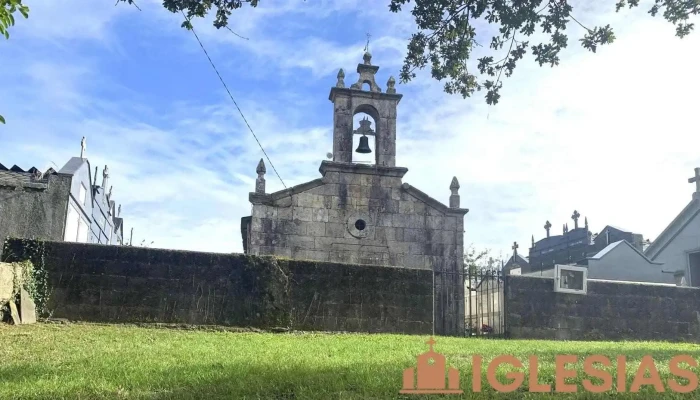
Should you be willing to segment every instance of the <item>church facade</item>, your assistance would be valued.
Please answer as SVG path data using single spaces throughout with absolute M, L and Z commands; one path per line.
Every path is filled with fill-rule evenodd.
M 469 210 L 460 207 L 459 184 L 455 176 L 450 183 L 449 205 L 444 204 L 402 180 L 408 169 L 396 165 L 396 131 L 397 107 L 403 95 L 396 93 L 394 77 L 388 79 L 386 93 L 381 90 L 374 79 L 379 67 L 371 64 L 371 54 L 365 53 L 363 62 L 357 66 L 358 81 L 346 88 L 344 70 L 339 71 L 337 84 L 331 89 L 329 99 L 333 104 L 333 147 L 332 160 L 322 160 L 319 170 L 321 178 L 273 193 L 265 192 L 265 165 L 261 159 L 256 171 L 258 175 L 255 191 L 248 196 L 252 206 L 252 216 L 242 218 L 243 247 L 247 254 L 272 255 L 296 259 L 433 270 L 435 292 L 435 333 L 446 335 L 462 335 L 464 331 L 463 241 L 465 216 Z M 374 152 L 374 162 L 367 165 L 353 160 L 353 137 L 361 135 L 359 153 Z M 354 130 L 353 117 L 362 112 L 374 121 L 364 118 Z M 375 148 L 369 150 L 367 136 L 374 136 Z
M 695 176 L 688 179 L 688 183 L 695 183 L 695 190 L 690 201 L 687 205 L 646 250 L 645 255 L 652 260 L 664 264 L 664 268 L 670 272 L 674 272 L 683 277 L 686 285 L 700 288 L 700 168 L 695 168 Z

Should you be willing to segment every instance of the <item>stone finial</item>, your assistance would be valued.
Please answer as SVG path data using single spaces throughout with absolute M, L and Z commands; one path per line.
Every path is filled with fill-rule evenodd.
M 121 213 L 121 204 L 119 204 L 117 211 L 117 217 L 119 217 Z
M 109 178 L 109 170 L 107 165 L 105 165 L 102 175 L 103 175 L 102 188 L 106 188 Z
M 378 66 L 371 65 L 370 61 L 371 59 L 371 55 L 369 52 L 365 52 L 363 59 L 365 63 L 358 64 L 357 71 L 359 75 L 358 81 L 350 86 L 351 89 L 359 90 L 363 90 L 363 84 L 369 84 L 369 92 L 381 93 L 382 91 L 377 84 L 375 80 L 375 76 L 379 68 Z
M 531 240 L 531 247 L 534 248 L 535 246 L 534 235 L 532 235 Z
M 689 184 L 690 183 L 695 183 L 696 187 L 696 189 L 692 196 L 693 200 L 694 199 L 700 198 L 700 168 L 695 168 L 694 171 L 694 177 L 688 179 Z
M 396 92 L 395 85 L 395 78 L 392 76 L 391 75 L 389 79 L 387 82 L 387 88 L 386 93 L 393 94 L 397 93 Z
M 266 189 L 265 186 L 265 180 L 264 176 L 266 172 L 266 168 L 263 159 L 261 158 L 256 168 L 257 177 L 256 181 L 255 192 L 258 193 L 264 194 Z
M 547 220 L 545 226 L 544 224 L 544 228 L 546 231 L 546 237 L 549 238 L 550 236 L 550 229 L 552 226 L 550 222 L 550 221 Z
M 452 180 L 449 188 L 451 192 L 449 203 L 450 208 L 460 208 L 460 197 L 458 193 L 460 186 L 456 176 L 455 175 Z
M 266 172 L 266 167 L 262 158 L 261 158 L 256 168 L 256 173 L 259 175 L 264 175 Z
M 98 170 L 98 166 L 95 166 L 95 170 L 93 182 L 93 186 L 97 186 L 96 181 L 97 183 Z
M 81 149 L 80 158 L 83 159 L 85 158 L 86 146 L 86 139 L 83 135 L 81 142 Z
M 589 225 L 588 224 L 587 217 L 585 217 L 584 220 L 584 224 L 586 229 L 588 229 Z
M 371 61 L 372 55 L 368 52 L 370 51 L 365 51 L 364 55 L 363 56 L 363 60 L 365 65 L 371 65 Z
M 112 194 L 113 185 L 112 187 L 111 185 L 108 193 L 107 196 L 108 201 L 111 200 Z
M 337 76 L 337 80 L 336 87 L 341 88 L 345 88 L 344 77 L 345 79 L 345 74 L 343 69 L 341 68 L 338 73 Z

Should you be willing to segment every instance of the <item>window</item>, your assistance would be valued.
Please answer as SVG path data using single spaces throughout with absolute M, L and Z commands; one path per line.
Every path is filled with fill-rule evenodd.
M 68 214 L 66 220 L 65 231 L 64 236 L 64 240 L 73 242 L 77 241 L 78 225 L 80 217 L 78 212 L 71 203 L 68 208 Z
M 587 294 L 587 267 L 580 267 L 556 264 L 554 272 L 554 285 L 555 283 L 554 291 L 558 292 L 578 294 Z
M 83 218 L 79 218 L 78 225 L 78 234 L 77 241 L 83 243 L 87 243 L 88 241 L 88 224 Z
M 80 204 L 84 206 L 86 205 L 87 195 L 87 190 L 84 184 L 82 182 L 80 186 L 79 198 Z

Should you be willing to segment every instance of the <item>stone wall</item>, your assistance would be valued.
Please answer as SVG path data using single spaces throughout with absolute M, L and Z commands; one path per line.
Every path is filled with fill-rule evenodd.
M 505 293 L 507 329 L 512 338 L 527 339 L 590 340 L 641 340 L 700 341 L 700 289 L 694 288 L 646 284 L 619 283 L 606 281 L 587 281 L 587 295 L 554 293 L 552 279 L 509 275 Z
M 6 180 L 0 181 L 0 240 L 9 237 L 37 238 L 44 240 L 63 240 L 64 229 L 71 182 L 70 176 L 58 174 L 53 174 L 48 176 L 46 180 L 37 183 L 33 182 L 18 187 L 16 178 L 8 176 Z
M 385 332 L 424 334 L 432 332 L 432 288 L 430 271 L 291 260 L 236 254 L 221 254 L 47 241 L 45 263 L 49 276 L 50 293 L 48 307 L 53 317 L 96 322 L 148 322 L 222 325 L 267 328 L 279 327 L 310 330 Z M 20 241 L 10 241 L 5 255 L 12 261 L 15 254 L 21 254 Z
M 250 254 L 274 255 L 296 259 L 358 264 L 392 266 L 435 271 L 436 292 L 436 329 L 441 334 L 462 334 L 464 330 L 464 288 L 462 279 L 463 259 L 464 216 L 468 210 L 459 208 L 449 208 L 400 180 L 406 168 L 324 162 L 321 167 L 323 178 L 273 194 L 251 194 L 253 209 L 250 224 L 245 230 L 251 241 L 244 246 Z M 425 275 L 431 283 L 432 275 Z

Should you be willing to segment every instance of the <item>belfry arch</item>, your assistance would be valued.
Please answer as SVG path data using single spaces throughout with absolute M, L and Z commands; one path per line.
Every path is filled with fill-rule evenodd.
M 357 82 L 346 88 L 344 80 L 345 74 L 342 68 L 338 74 L 338 82 L 331 90 L 329 98 L 334 105 L 333 162 L 353 163 L 353 138 L 355 127 L 353 123 L 354 116 L 359 113 L 365 113 L 374 119 L 373 129 L 375 133 L 375 164 L 381 166 L 394 167 L 396 154 L 396 130 L 397 106 L 402 97 L 394 88 L 395 82 L 393 77 L 388 80 L 386 93 L 376 84 L 375 77 L 379 67 L 371 64 L 371 56 L 367 51 L 363 57 L 364 63 L 358 64 L 357 71 L 360 76 Z M 369 84 L 369 90 L 362 90 L 363 84 Z

